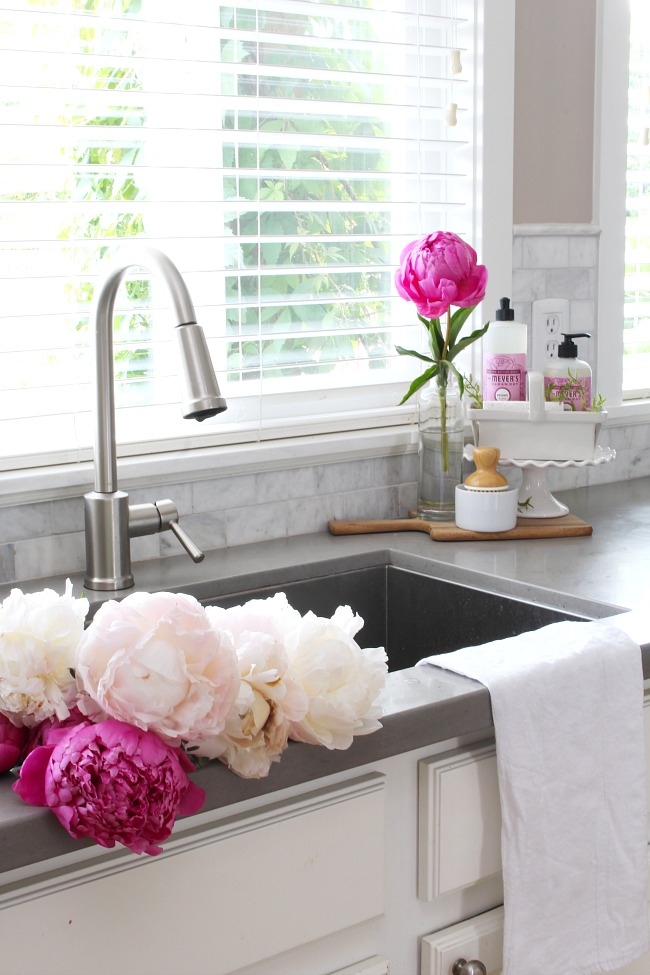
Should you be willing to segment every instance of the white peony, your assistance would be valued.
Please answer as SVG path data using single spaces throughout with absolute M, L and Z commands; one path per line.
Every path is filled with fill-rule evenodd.
M 66 719 L 76 701 L 77 686 L 73 674 L 76 663 L 76 651 L 83 634 L 84 622 L 89 606 L 87 599 L 72 597 L 72 583 L 67 579 L 64 596 L 48 589 L 32 594 L 24 594 L 20 589 L 13 589 L 0 608 L 0 709 L 13 723 L 33 727 L 48 718 Z
M 363 620 L 346 606 L 337 609 L 331 619 L 317 617 L 312 613 L 307 613 L 294 633 L 288 647 L 290 673 L 300 683 L 307 696 L 308 708 L 304 717 L 292 724 L 290 737 L 298 741 L 323 745 L 331 749 L 347 749 L 356 735 L 368 734 L 380 728 L 381 709 L 378 699 L 384 687 L 387 670 L 387 657 L 384 648 L 362 649 L 353 638 L 363 625 Z
M 109 601 L 101 607 L 83 637 L 78 650 L 77 676 L 83 689 L 108 716 L 157 733 L 170 744 L 178 744 L 182 741 L 199 741 L 222 732 L 239 688 L 238 664 L 231 640 L 225 632 L 217 632 L 210 624 L 206 611 L 194 597 L 184 594 L 136 592 L 119 602 Z M 79 706 L 88 711 L 83 698 Z
M 219 759 L 242 777 L 255 778 L 266 776 L 273 761 L 278 761 L 287 744 L 292 722 L 299 720 L 306 714 L 307 704 L 305 693 L 289 672 L 284 636 L 300 626 L 301 616 L 287 604 L 286 596 L 282 594 L 266 600 L 252 600 L 244 605 L 225 610 L 218 607 L 208 607 L 207 611 L 214 629 L 227 632 L 233 641 L 238 658 L 241 682 L 239 692 L 223 733 L 200 743 L 195 752 L 204 757 Z

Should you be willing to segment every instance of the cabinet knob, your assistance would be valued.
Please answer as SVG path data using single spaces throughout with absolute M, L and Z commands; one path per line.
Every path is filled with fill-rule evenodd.
M 467 961 L 463 958 L 459 958 L 454 964 L 452 968 L 452 975 L 487 975 L 487 970 L 485 966 L 481 961 L 475 960 Z

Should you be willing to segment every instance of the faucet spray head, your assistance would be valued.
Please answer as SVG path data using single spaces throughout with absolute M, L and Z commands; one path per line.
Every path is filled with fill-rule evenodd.
M 202 327 L 195 322 L 176 325 L 186 389 L 186 396 L 183 403 L 183 418 L 188 419 L 195 419 L 200 422 L 227 409 L 226 401 L 221 395 Z

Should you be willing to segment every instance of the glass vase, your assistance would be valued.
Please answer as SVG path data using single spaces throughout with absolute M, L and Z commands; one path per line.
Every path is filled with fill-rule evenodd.
M 430 521 L 445 521 L 454 519 L 455 489 L 462 479 L 462 466 L 464 442 L 464 418 L 461 398 L 457 387 L 453 385 L 434 385 L 425 388 L 420 394 L 419 415 L 419 471 L 417 513 L 418 517 Z

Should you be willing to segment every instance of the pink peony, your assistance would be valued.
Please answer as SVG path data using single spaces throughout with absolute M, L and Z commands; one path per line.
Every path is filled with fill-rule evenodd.
M 400 266 L 395 275 L 395 281 L 398 293 L 404 298 L 413 302 L 421 316 L 428 319 L 439 318 L 448 311 L 451 305 L 466 308 L 476 305 L 484 298 L 487 284 L 487 268 L 477 264 L 477 255 L 474 249 L 453 233 L 437 232 L 410 243 L 403 250 L 400 259 Z
M 22 725 L 19 727 L 13 724 L 4 714 L 0 713 L 0 773 L 8 771 L 17 764 L 28 739 L 29 733 L 28 729 Z
M 110 717 L 133 724 L 143 730 L 151 730 L 176 746 L 183 740 L 200 741 L 222 731 L 239 688 L 239 672 L 236 654 L 229 636 L 212 628 L 205 610 L 197 600 L 186 594 L 137 592 L 119 602 L 109 601 L 100 608 L 81 640 L 77 655 L 76 674 L 83 691 Z M 78 704 L 86 714 L 90 713 L 88 700 L 81 696 Z
M 164 743 L 154 734 L 111 719 L 97 724 L 89 722 L 48 731 L 47 744 L 36 747 L 26 758 L 13 789 L 27 804 L 48 806 L 73 838 L 91 838 L 101 846 L 112 848 L 117 841 L 136 853 L 158 854 L 162 849 L 160 843 L 170 835 L 177 815 L 190 815 L 199 811 L 205 799 L 205 792 L 188 779 L 186 772 L 193 768 L 185 753 Z

